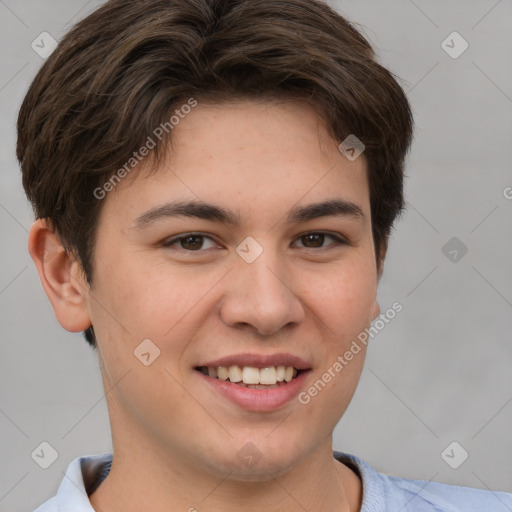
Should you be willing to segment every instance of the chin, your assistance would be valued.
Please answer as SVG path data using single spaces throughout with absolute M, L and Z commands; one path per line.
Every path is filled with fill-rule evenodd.
M 254 435 L 244 437 L 240 439 L 230 439 L 229 443 L 224 443 L 215 450 L 210 449 L 203 453 L 203 459 L 207 458 L 205 464 L 215 473 L 225 476 L 230 473 L 230 479 L 249 482 L 259 482 L 271 480 L 290 471 L 301 460 L 305 444 L 290 440 L 289 435 L 287 439 L 277 436 L 272 440 L 272 435 L 266 432 L 260 436 Z

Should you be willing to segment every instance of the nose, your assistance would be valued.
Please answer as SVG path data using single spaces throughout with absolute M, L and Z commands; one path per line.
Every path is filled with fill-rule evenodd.
M 265 250 L 253 263 L 248 263 L 241 258 L 238 258 L 233 269 L 229 274 L 230 282 L 220 309 L 220 315 L 224 324 L 230 327 L 256 330 L 259 335 L 269 336 L 286 327 L 300 324 L 304 318 L 304 308 L 294 289 L 294 284 L 291 272 L 270 250 Z

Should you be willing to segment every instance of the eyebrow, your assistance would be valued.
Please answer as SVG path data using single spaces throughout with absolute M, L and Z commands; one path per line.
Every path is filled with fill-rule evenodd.
M 156 222 L 166 218 L 181 217 L 196 218 L 209 221 L 218 222 L 235 227 L 240 225 L 240 215 L 231 210 L 198 200 L 191 200 L 187 201 L 177 200 L 152 208 L 136 218 L 133 224 L 134 229 L 142 229 Z M 304 222 L 323 217 L 351 217 L 363 222 L 366 218 L 360 206 L 350 201 L 339 199 L 333 199 L 304 206 L 296 206 L 289 211 L 286 220 L 288 224 Z

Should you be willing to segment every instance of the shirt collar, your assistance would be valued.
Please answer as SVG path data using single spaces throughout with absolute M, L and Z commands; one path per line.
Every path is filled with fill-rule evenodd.
M 70 463 L 56 495 L 56 501 L 58 506 L 57 510 L 72 510 L 75 512 L 95 512 L 89 500 L 89 496 L 99 485 L 103 480 L 110 469 L 112 461 L 112 453 L 102 453 L 104 454 L 91 455 L 78 458 L 74 460 Z

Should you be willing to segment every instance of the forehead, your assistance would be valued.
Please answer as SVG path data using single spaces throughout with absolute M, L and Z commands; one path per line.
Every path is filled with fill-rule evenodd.
M 132 216 L 138 215 L 142 206 L 163 204 L 172 199 L 193 199 L 211 203 L 228 203 L 233 210 L 247 209 L 261 215 L 263 208 L 285 206 L 289 209 L 295 204 L 339 198 L 358 202 L 362 210 L 369 208 L 366 166 L 363 156 L 351 162 L 338 149 L 339 142 L 330 137 L 322 119 L 314 108 L 304 102 L 292 101 L 260 101 L 246 100 L 219 104 L 199 103 L 174 124 L 170 135 L 172 143 L 157 166 L 150 155 L 138 164 L 132 173 L 121 180 L 107 198 L 107 203 L 115 203 L 117 208 L 129 209 Z

